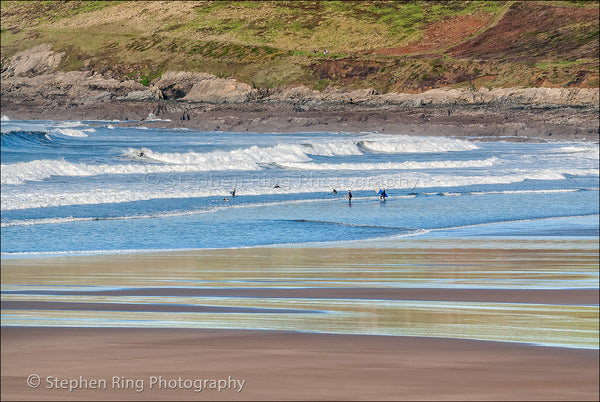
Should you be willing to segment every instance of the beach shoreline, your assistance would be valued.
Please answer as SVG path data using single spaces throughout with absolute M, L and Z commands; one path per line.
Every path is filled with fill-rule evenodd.
M 525 245 L 510 246 L 504 239 L 481 245 L 476 239 L 443 240 L 443 247 L 435 240 L 413 242 L 397 248 L 257 248 L 98 256 L 80 256 L 2 260 L 3 316 L 1 358 L 2 400 L 298 400 L 598 400 L 598 347 L 562 347 L 534 345 L 538 338 L 525 342 L 490 341 L 465 338 L 426 336 L 397 336 L 326 333 L 311 325 L 295 330 L 277 330 L 265 321 L 269 314 L 289 322 L 299 316 L 323 317 L 318 314 L 273 310 L 287 301 L 300 310 L 303 303 L 316 310 L 328 305 L 351 307 L 356 303 L 368 329 L 387 325 L 382 318 L 391 315 L 403 323 L 417 318 L 408 311 L 391 312 L 392 303 L 440 306 L 443 323 L 461 323 L 462 318 L 446 308 L 464 304 L 473 320 L 483 319 L 472 315 L 474 306 L 489 304 L 511 316 L 531 308 L 530 329 L 536 332 L 539 324 L 536 309 L 544 306 L 567 311 L 584 307 L 592 316 L 597 309 L 598 289 L 589 286 L 598 251 L 589 240 L 547 240 L 532 250 Z M 154 313 L 161 319 L 186 311 L 203 321 L 214 315 L 226 326 L 203 324 L 199 327 L 134 327 Z M 573 262 L 577 258 L 577 276 L 564 267 L 552 275 L 562 284 L 548 289 L 535 289 L 535 278 L 547 278 L 549 269 Z M 201 393 L 192 389 L 195 380 L 245 381 L 243 388 L 212 389 L 203 381 Z M 64 317 L 71 323 L 41 327 L 37 316 Z M 112 323 L 97 325 L 78 324 L 80 317 L 108 317 Z M 396 287 L 403 276 L 422 279 L 422 287 Z M 523 288 L 510 286 L 513 277 L 531 284 Z M 251 329 L 243 320 L 256 320 L 263 329 Z M 105 387 L 90 387 L 91 381 L 105 380 Z M 465 283 L 465 277 L 476 283 L 453 288 L 453 283 Z M 31 326 L 15 325 L 20 314 Z M 485 278 L 480 279 L 475 266 L 485 267 Z M 324 279 L 333 276 L 336 287 L 328 287 Z M 498 289 L 484 288 L 488 280 Z M 32 388 L 26 380 L 36 374 Z M 586 270 L 589 279 L 577 278 Z M 390 276 L 389 288 L 381 279 Z M 237 299 L 241 309 L 231 310 Z M 376 303 L 382 303 L 383 310 L 376 310 Z M 432 314 L 422 309 L 418 316 Z M 163 378 L 163 388 L 155 383 Z M 241 311 L 252 306 L 255 311 Z

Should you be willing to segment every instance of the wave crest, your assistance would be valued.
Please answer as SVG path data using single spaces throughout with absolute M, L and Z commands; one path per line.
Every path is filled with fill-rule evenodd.
M 452 138 L 438 137 L 416 137 L 405 135 L 385 136 L 374 136 L 360 141 L 359 145 L 369 151 L 380 153 L 431 153 L 450 152 L 474 150 L 479 148 L 474 142 Z

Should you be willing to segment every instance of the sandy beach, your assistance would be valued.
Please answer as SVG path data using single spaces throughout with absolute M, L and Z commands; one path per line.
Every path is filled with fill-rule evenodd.
M 242 331 L 165 329 L 9 328 L 2 327 L 2 400 L 105 400 L 109 399 L 166 400 L 598 400 L 598 351 L 540 347 L 493 342 L 441 339 L 291 333 L 272 331 Z M 246 381 L 242 388 L 206 389 L 196 393 L 192 380 L 219 379 Z M 57 389 L 55 378 L 75 380 L 77 389 Z M 35 389 L 28 386 L 26 380 L 32 374 L 40 375 L 41 385 Z M 92 389 L 92 379 L 106 380 L 106 388 Z M 137 380 L 128 389 L 118 389 L 126 380 Z M 183 380 L 160 383 L 160 377 L 165 380 Z M 113 385 L 113 376 L 119 381 Z
M 586 333 L 597 334 L 598 290 L 592 283 L 597 276 L 597 249 L 591 240 L 527 242 L 525 246 L 503 241 L 460 240 L 397 242 L 397 248 L 261 248 L 138 254 L 36 258 L 10 258 L 2 260 L 2 400 L 189 400 L 598 400 L 598 346 L 580 348 L 539 346 L 534 344 L 573 333 L 561 342 L 582 342 Z M 551 276 L 560 280 L 554 288 L 535 289 L 537 282 Z M 396 287 L 407 278 L 417 280 L 412 287 Z M 515 337 L 522 342 L 485 341 Z M 524 280 L 530 285 L 514 286 L 514 279 Z M 457 281 L 474 285 L 449 286 Z M 407 334 L 403 336 L 384 336 L 380 333 Z

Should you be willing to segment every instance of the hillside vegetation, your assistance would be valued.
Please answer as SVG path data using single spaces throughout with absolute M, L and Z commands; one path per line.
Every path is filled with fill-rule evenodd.
M 276 1 L 270 2 L 202 1 L 1 1 L 1 62 L 3 71 L 14 54 L 41 44 L 51 44 L 54 51 L 65 53 L 58 68 L 64 71 L 91 70 L 116 79 L 134 79 L 145 85 L 168 70 L 210 73 L 222 78 L 233 78 L 257 88 L 268 88 L 287 85 L 301 85 L 320 90 L 329 87 L 358 89 L 373 88 L 380 92 L 420 92 L 437 87 L 566 87 L 599 88 L 599 1 Z

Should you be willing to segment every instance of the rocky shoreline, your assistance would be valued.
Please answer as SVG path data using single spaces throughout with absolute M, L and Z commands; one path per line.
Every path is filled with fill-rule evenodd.
M 372 132 L 417 135 L 436 135 L 517 141 L 580 140 L 599 142 L 599 89 L 567 88 L 487 88 L 435 89 L 421 93 L 394 93 L 380 94 L 370 89 L 348 91 L 332 89 L 318 91 L 305 87 L 283 87 L 272 89 L 253 88 L 247 84 L 202 73 L 168 72 L 144 86 L 135 80 L 120 80 L 111 77 L 109 72 L 98 72 L 91 70 L 67 72 L 55 71 L 61 56 L 42 45 L 12 58 L 9 66 L 2 73 L 1 99 L 2 115 L 12 119 L 98 120 L 120 120 L 119 124 L 164 127 L 182 127 L 204 131 L 255 132 Z
M 9 102 L 2 99 L 2 114 L 12 119 L 87 120 L 119 120 L 121 125 L 140 125 L 165 128 L 182 127 L 203 131 L 254 132 L 372 132 L 395 134 L 473 137 L 480 139 L 515 141 L 579 140 L 598 142 L 598 110 L 591 108 L 539 108 L 501 109 L 494 107 L 454 107 L 451 112 L 449 108 L 431 107 L 410 108 L 391 105 L 374 106 L 327 104 L 305 108 L 289 101 L 270 103 L 259 102 L 210 104 L 206 103 L 181 104 L 176 102 L 162 101 L 132 102 L 96 102 L 68 106 L 37 101 L 19 103 Z

